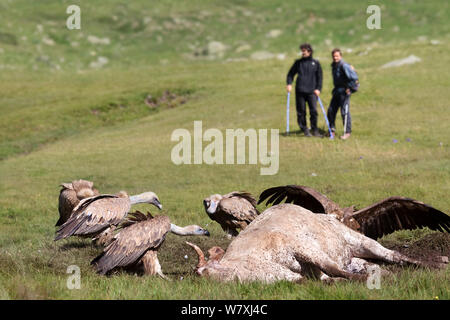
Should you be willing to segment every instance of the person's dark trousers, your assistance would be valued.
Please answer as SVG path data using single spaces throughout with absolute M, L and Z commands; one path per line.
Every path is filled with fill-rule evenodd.
M 352 125 L 351 123 L 350 106 L 350 95 L 347 95 L 344 89 L 340 90 L 333 90 L 333 94 L 331 102 L 327 112 L 328 122 L 329 120 L 330 128 L 335 132 L 335 121 L 338 110 L 340 108 L 343 125 L 345 125 L 345 107 L 348 103 L 348 108 L 347 123 L 345 133 L 351 133 L 351 129 Z
M 305 132 L 308 128 L 306 122 L 306 103 L 308 103 L 310 115 L 310 120 L 312 132 L 313 131 L 317 130 L 317 98 L 314 93 L 310 93 L 296 92 L 296 101 L 297 121 L 301 130 Z

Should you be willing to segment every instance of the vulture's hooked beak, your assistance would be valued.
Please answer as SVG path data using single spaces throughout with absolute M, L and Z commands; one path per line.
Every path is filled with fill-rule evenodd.
M 206 211 L 208 214 L 214 214 L 216 212 L 217 208 L 218 202 L 216 202 L 212 200 L 206 200 L 204 201 L 205 205 Z
M 203 228 L 199 227 L 194 231 L 194 235 L 203 236 L 208 236 L 209 238 L 210 234 L 209 231 Z
M 162 210 L 162 205 L 159 201 L 158 199 L 155 199 L 150 203 L 156 206 L 159 210 Z

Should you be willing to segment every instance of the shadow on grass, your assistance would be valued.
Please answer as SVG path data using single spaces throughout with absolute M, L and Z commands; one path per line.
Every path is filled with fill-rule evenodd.
M 116 267 L 109 271 L 103 276 L 108 277 L 119 277 L 123 275 L 129 275 L 139 277 L 157 277 L 163 279 L 158 274 L 154 274 L 150 275 L 146 274 L 142 262 L 137 262 L 137 263 L 124 267 Z M 180 278 L 184 278 L 187 276 L 196 276 L 193 266 L 191 270 L 181 270 L 175 271 L 177 270 L 166 271 L 162 270 L 163 274 L 168 278 L 165 280 L 180 280 Z M 95 267 L 95 265 L 92 266 Z
M 303 131 L 299 129 L 300 130 L 290 131 L 289 133 L 285 131 L 286 132 L 279 133 L 284 137 L 293 137 L 312 138 L 325 138 L 329 139 L 329 133 L 328 129 L 324 129 L 320 128 L 318 129 L 320 136 L 321 137 L 313 137 L 315 136 L 310 137 L 306 137 L 303 132 Z
M 70 242 L 66 243 L 59 247 L 60 250 L 62 251 L 66 251 L 74 249 L 82 249 L 86 248 L 95 247 L 95 245 L 90 242 L 86 241 L 78 241 L 74 242 Z

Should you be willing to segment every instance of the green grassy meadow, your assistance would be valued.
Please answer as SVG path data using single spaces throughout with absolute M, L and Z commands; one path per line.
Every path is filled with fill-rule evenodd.
M 229 242 L 219 225 L 208 219 L 201 201 L 211 194 L 243 189 L 257 196 L 266 188 L 279 185 L 298 184 L 313 187 L 343 206 L 355 205 L 361 208 L 392 195 L 407 196 L 424 202 L 446 213 L 450 213 L 450 128 L 448 124 L 450 76 L 448 72 L 450 43 L 450 13 L 448 1 L 305 1 L 299 5 L 297 1 L 145 1 L 16 1 L 0 2 L 0 299 L 450 299 L 449 270 L 430 270 L 406 268 L 382 279 L 380 290 L 369 290 L 364 283 L 347 282 L 328 285 L 310 279 L 300 285 L 286 282 L 267 285 L 260 283 L 220 283 L 195 276 L 196 255 L 183 241 L 192 241 L 205 250 L 214 245 L 227 246 Z M 54 225 L 58 218 L 59 184 L 81 178 L 92 180 L 101 193 L 114 193 L 125 189 L 130 195 L 152 190 L 157 193 L 164 207 L 163 212 L 177 225 L 198 224 L 212 232 L 209 238 L 178 237 L 169 233 L 159 253 L 162 270 L 172 281 L 123 273 L 107 277 L 97 275 L 88 263 L 102 250 L 92 246 L 88 240 L 72 238 L 53 243 Z M 324 71 L 323 103 L 328 107 L 332 88 L 330 51 L 341 46 L 346 60 L 356 67 L 362 87 L 351 99 L 353 136 L 346 141 L 304 137 L 298 133 L 293 94 L 291 98 L 291 135 L 285 136 L 286 97 L 285 84 L 286 73 L 298 54 L 298 45 L 306 40 L 311 43 Z M 171 159 L 173 130 L 183 128 L 192 132 L 196 120 L 202 120 L 203 129 L 279 129 L 279 172 L 274 175 L 260 175 L 261 165 L 175 165 Z M 400 243 L 422 239 L 431 230 L 400 231 L 381 239 L 381 243 Z M 65 9 L 72 3 L 81 6 L 81 30 L 67 30 Z M 367 5 L 378 3 L 381 8 L 382 30 L 366 29 Z M 182 103 L 162 103 L 155 109 L 144 103 L 146 96 L 161 97 L 167 90 L 183 98 Z M 81 267 L 81 290 L 69 290 L 66 285 L 68 265 Z M 410 56 L 420 57 L 422 62 L 393 68 L 381 68 L 385 63 Z M 215 54 L 208 45 L 219 41 L 226 48 Z M 273 55 L 270 59 L 258 60 L 251 55 L 262 51 Z M 325 120 L 319 107 L 319 128 L 326 130 Z M 339 114 L 336 122 L 338 133 L 343 133 Z M 146 211 L 145 204 L 135 208 Z

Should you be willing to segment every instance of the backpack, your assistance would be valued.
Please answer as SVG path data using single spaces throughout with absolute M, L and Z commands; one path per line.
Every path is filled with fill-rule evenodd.
M 353 93 L 358 91 L 360 86 L 359 79 L 356 71 L 352 65 L 347 64 L 350 68 L 345 69 L 349 72 L 345 72 L 346 75 L 348 79 L 348 86 L 351 92 Z

